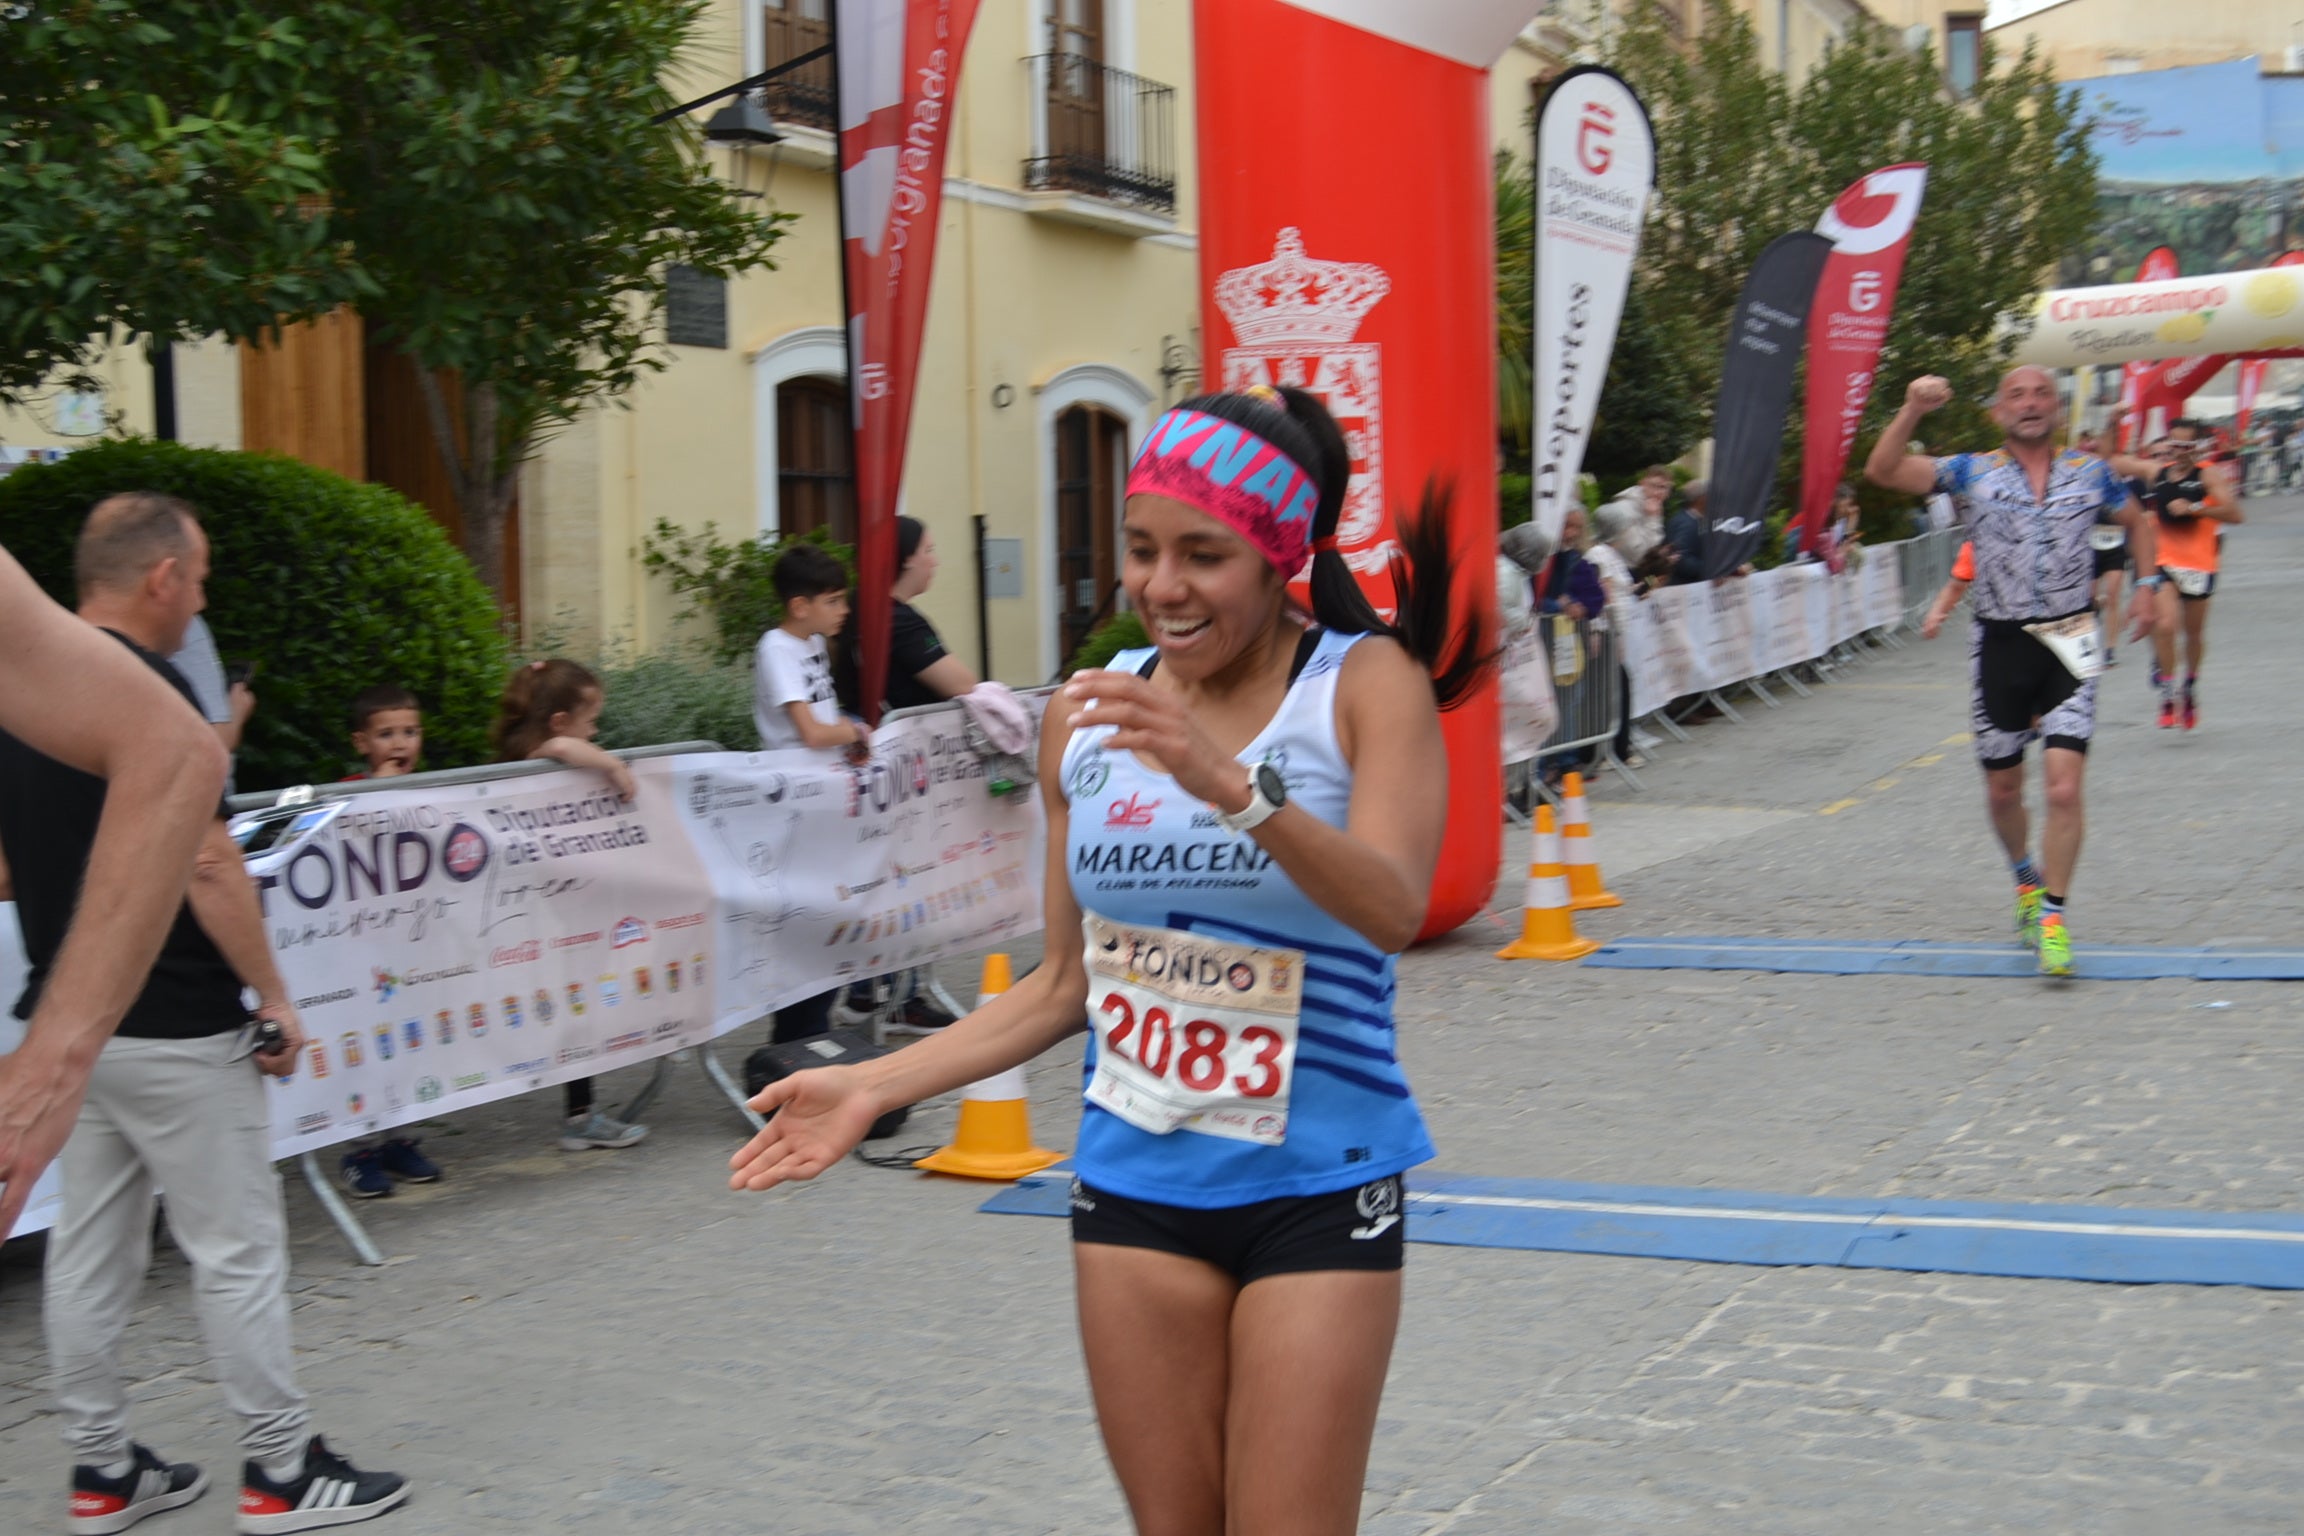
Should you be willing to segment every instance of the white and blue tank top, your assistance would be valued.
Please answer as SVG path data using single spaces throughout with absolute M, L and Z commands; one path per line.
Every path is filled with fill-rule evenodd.
M 1224 831 L 1211 808 L 1129 753 L 1103 750 L 1113 726 L 1077 728 L 1062 757 L 1062 782 L 1070 808 L 1066 855 L 1071 888 L 1093 931 L 1129 924 L 1192 935 L 1224 953 L 1302 954 L 1302 975 L 1279 978 L 1296 1003 L 1296 1039 L 1284 1131 L 1274 1145 L 1245 1130 L 1214 1135 L 1185 1123 L 1161 1135 L 1089 1100 L 1084 1109 L 1075 1166 L 1086 1183 L 1123 1197 L 1201 1209 L 1353 1188 L 1427 1161 L 1435 1152 L 1394 1050 L 1395 959 L 1313 903 L 1250 836 Z M 1353 781 L 1334 726 L 1337 688 L 1344 657 L 1363 636 L 1321 632 L 1272 720 L 1238 755 L 1243 764 L 1273 763 L 1287 783 L 1289 803 L 1334 826 L 1345 827 Z M 1093 967 L 1086 1079 L 1093 1083 L 1107 1039 Z M 1150 648 L 1123 652 L 1108 665 L 1140 673 L 1156 653 Z M 1214 1071 L 1207 1056 L 1182 1070 Z M 1050 933 L 1049 945 L 1074 942 L 1074 936 Z M 1157 1060 L 1171 1055 L 1165 1026 Z

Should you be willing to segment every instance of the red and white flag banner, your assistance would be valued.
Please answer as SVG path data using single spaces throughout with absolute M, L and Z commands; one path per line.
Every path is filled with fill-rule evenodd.
M 1818 219 L 1817 231 L 1834 241 L 1818 285 L 1809 323 L 1803 470 L 1799 523 L 1801 548 L 1811 547 L 1820 536 L 1874 383 L 1912 233 L 1925 193 L 1927 165 L 1908 162 L 1873 171 L 1849 186 Z
M 2236 387 L 2236 405 L 2235 438 L 2244 439 L 2249 428 L 2253 411 L 2260 396 L 2270 364 L 2267 359 L 2245 359 L 2240 362 Z
M 854 442 L 859 690 L 867 715 L 877 721 L 886 675 L 896 562 L 895 524 L 934 261 L 947 149 L 952 132 L 957 81 L 978 0 L 835 0 L 839 183 Z
M 2123 365 L 2120 401 L 2121 413 L 2117 446 L 2125 452 L 2137 446 L 2137 432 L 2141 425 L 2146 383 L 2158 364 L 2150 360 L 2131 360 Z M 2150 250 L 2139 264 L 2135 281 L 2140 283 L 2166 281 L 2180 276 L 2179 260 L 2172 248 L 2163 244 Z

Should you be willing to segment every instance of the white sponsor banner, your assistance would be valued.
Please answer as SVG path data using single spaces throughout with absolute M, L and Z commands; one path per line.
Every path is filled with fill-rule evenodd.
M 692 755 L 634 762 L 637 799 L 619 804 L 596 774 L 572 771 L 357 795 L 334 818 L 255 862 L 266 930 L 311 1043 L 297 1073 L 273 1090 L 275 1153 L 282 1157 L 652 1058 L 733 1030 L 780 1006 L 843 984 L 1007 940 L 1038 929 L 1044 823 L 1037 795 L 992 797 L 955 706 L 887 722 L 861 768 L 810 750 Z M 0 986 L 11 1005 L 23 982 L 11 908 L 1 907 Z M 19 1025 L 0 1023 L 0 1045 L 13 1045 Z
M 2015 362 L 2054 368 L 2216 355 L 2290 351 L 2304 346 L 2304 273 L 2277 267 L 2046 292 L 2034 300 L 2033 327 L 2016 345 Z
M 1532 394 L 1534 470 L 1533 521 L 1556 540 L 1576 483 L 1623 307 L 1654 176 L 1654 142 L 1647 112 L 1631 88 L 1611 71 L 1581 65 L 1555 80 L 1539 113 L 1534 156 L 1534 288 Z
M 1835 576 L 1815 562 L 1780 567 L 1721 582 L 1665 587 L 1610 611 L 1632 685 L 1633 716 L 1646 716 L 1677 698 L 1716 689 L 1812 660 L 1859 634 L 1898 623 L 1904 603 L 1895 544 L 1865 552 L 1861 566 Z

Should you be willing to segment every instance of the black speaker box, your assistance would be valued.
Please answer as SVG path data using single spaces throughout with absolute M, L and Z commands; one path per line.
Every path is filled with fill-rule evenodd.
M 780 1044 L 764 1045 L 749 1054 L 742 1065 L 747 1096 L 755 1096 L 769 1084 L 807 1069 L 832 1065 L 854 1065 L 885 1055 L 889 1052 L 855 1031 L 835 1028 L 823 1034 Z M 894 1135 L 905 1124 L 910 1110 L 901 1106 L 878 1118 L 867 1133 L 867 1140 L 883 1139 Z

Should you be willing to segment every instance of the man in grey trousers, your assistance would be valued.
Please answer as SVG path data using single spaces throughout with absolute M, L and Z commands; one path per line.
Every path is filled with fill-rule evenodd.
M 129 1439 L 118 1350 L 148 1268 L 154 1188 L 165 1187 L 171 1234 L 192 1264 L 199 1320 L 227 1402 L 243 1420 L 244 1465 L 237 1529 L 262 1536 L 360 1521 L 404 1503 L 409 1489 L 397 1474 L 360 1472 L 310 1433 L 307 1402 L 295 1383 L 288 1302 L 286 1237 L 262 1077 L 292 1073 L 304 1037 L 265 937 L 256 893 L 216 806 L 199 847 L 189 892 L 136 999 L 94 1065 L 81 1113 L 61 1156 L 64 1200 L 45 1264 L 45 1320 L 66 1441 L 75 1454 L 68 1528 L 85 1536 L 105 1536 L 199 1497 L 208 1481 L 196 1465 L 168 1462 Z M 188 688 L 165 660 L 203 604 L 208 544 L 190 507 L 167 496 L 133 492 L 100 502 L 83 527 L 75 557 L 82 619 L 106 631 L 192 705 Z M 107 792 L 105 784 L 0 732 L 0 898 L 13 894 L 33 972 L 19 1015 L 35 1007 L 72 921 Z M 269 1048 L 242 1004 L 243 984 L 257 994 L 256 1018 L 278 1031 Z

